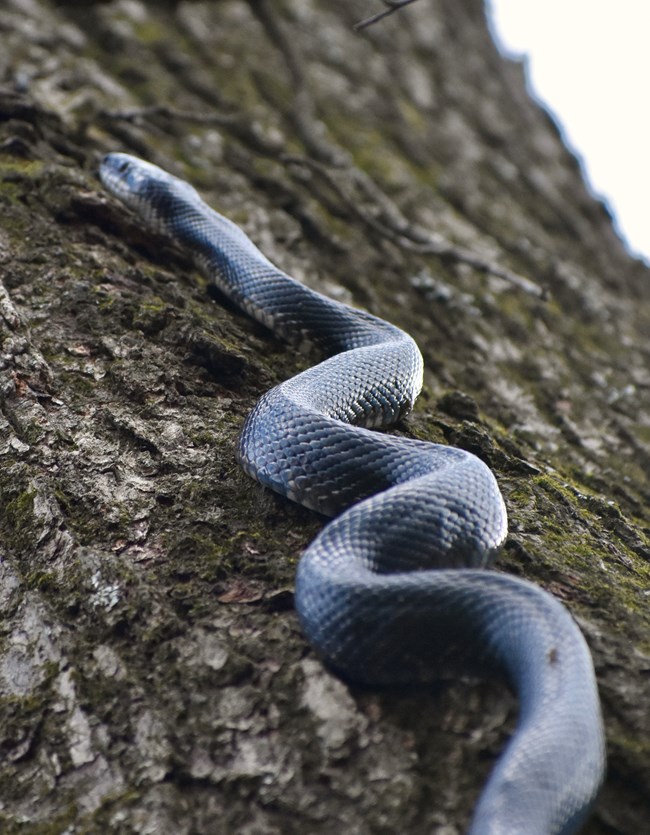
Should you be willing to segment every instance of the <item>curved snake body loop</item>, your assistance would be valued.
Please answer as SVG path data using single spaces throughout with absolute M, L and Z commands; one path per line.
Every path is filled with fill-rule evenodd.
M 519 695 L 520 713 L 516 731 L 499 760 L 478 803 L 470 830 L 473 835 L 568 835 L 579 827 L 596 796 L 604 771 L 603 729 L 592 661 L 582 635 L 564 607 L 546 592 L 523 580 L 483 570 L 506 537 L 506 511 L 494 477 L 484 462 L 460 449 L 373 432 L 370 427 L 389 426 L 409 411 L 422 383 L 422 356 L 411 337 L 383 320 L 327 298 L 292 279 L 267 260 L 238 227 L 206 206 L 192 187 L 152 165 L 123 154 L 108 154 L 99 171 L 105 186 L 135 210 L 148 226 L 167 235 L 191 253 L 206 275 L 241 308 L 293 344 L 309 343 L 328 358 L 265 394 L 248 417 L 241 435 L 238 456 L 245 470 L 264 485 L 323 514 L 335 516 L 302 556 L 297 573 L 296 606 L 305 633 L 331 667 L 349 679 L 371 685 L 429 681 L 451 671 L 477 670 L 504 677 Z

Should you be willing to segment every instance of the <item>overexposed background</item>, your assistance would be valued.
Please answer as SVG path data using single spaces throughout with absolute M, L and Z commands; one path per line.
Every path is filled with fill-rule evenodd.
M 614 216 L 618 231 L 632 252 L 650 262 L 650 229 L 648 203 L 650 192 L 650 117 L 648 87 L 650 80 L 650 3 L 645 0 L 523 0 L 489 0 L 493 33 L 503 52 L 512 57 L 526 55 L 532 92 L 552 113 L 563 130 L 567 143 L 582 160 L 587 179 L 594 193 L 605 200 Z

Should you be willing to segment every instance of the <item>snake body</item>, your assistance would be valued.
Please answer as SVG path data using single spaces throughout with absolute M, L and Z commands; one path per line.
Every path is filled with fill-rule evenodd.
M 411 336 L 375 316 L 325 297 L 294 280 L 272 264 L 237 226 L 208 207 L 190 185 L 146 162 L 124 154 L 108 154 L 101 163 L 100 176 L 107 188 L 136 211 L 147 226 L 168 236 L 193 255 L 200 269 L 237 305 L 292 344 L 309 343 L 327 359 L 265 393 L 244 424 L 237 455 L 245 471 L 268 488 L 333 518 L 309 547 L 298 564 L 295 605 L 305 634 L 328 664 L 345 678 L 369 685 L 420 683 L 454 672 L 477 671 L 504 678 L 519 695 L 519 725 L 497 763 L 478 802 L 470 829 L 471 835 L 541 835 L 576 832 L 593 803 L 604 773 L 603 729 L 592 661 L 581 633 L 564 607 L 546 592 L 524 580 L 485 570 L 507 534 L 506 510 L 493 474 L 481 460 L 461 449 L 370 431 L 393 424 L 409 411 L 422 385 L 422 357 Z

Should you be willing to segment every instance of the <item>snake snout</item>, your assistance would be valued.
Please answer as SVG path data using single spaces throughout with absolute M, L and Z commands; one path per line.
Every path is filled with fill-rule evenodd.
M 131 202 L 132 197 L 138 190 L 138 183 L 143 178 L 135 175 L 135 170 L 130 157 L 126 154 L 110 153 L 103 157 L 99 167 L 99 177 L 105 186 L 125 202 Z

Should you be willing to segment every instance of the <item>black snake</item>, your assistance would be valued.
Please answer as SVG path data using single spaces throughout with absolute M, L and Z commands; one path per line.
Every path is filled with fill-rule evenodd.
M 134 210 L 149 227 L 165 234 L 188 251 L 211 281 L 244 310 L 292 344 L 308 343 L 328 358 L 271 390 L 260 399 L 243 427 L 237 456 L 247 473 L 266 486 L 310 508 L 334 517 L 302 556 L 297 573 L 296 606 L 305 634 L 332 668 L 350 680 L 373 685 L 425 682 L 451 671 L 473 670 L 504 677 L 519 695 L 520 713 L 517 728 L 496 766 L 477 805 L 470 831 L 473 835 L 545 835 L 574 832 L 583 821 L 597 793 L 604 771 L 604 742 L 601 716 L 591 657 L 581 633 L 564 607 L 546 592 L 524 580 L 484 570 L 507 535 L 506 511 L 494 477 L 483 461 L 460 449 L 373 432 L 368 428 L 389 426 L 410 410 L 422 384 L 422 357 L 412 337 L 381 319 L 325 297 L 293 279 L 271 264 L 238 227 L 208 207 L 190 185 L 143 161 L 124 154 L 108 154 L 99 171 L 105 186 Z

